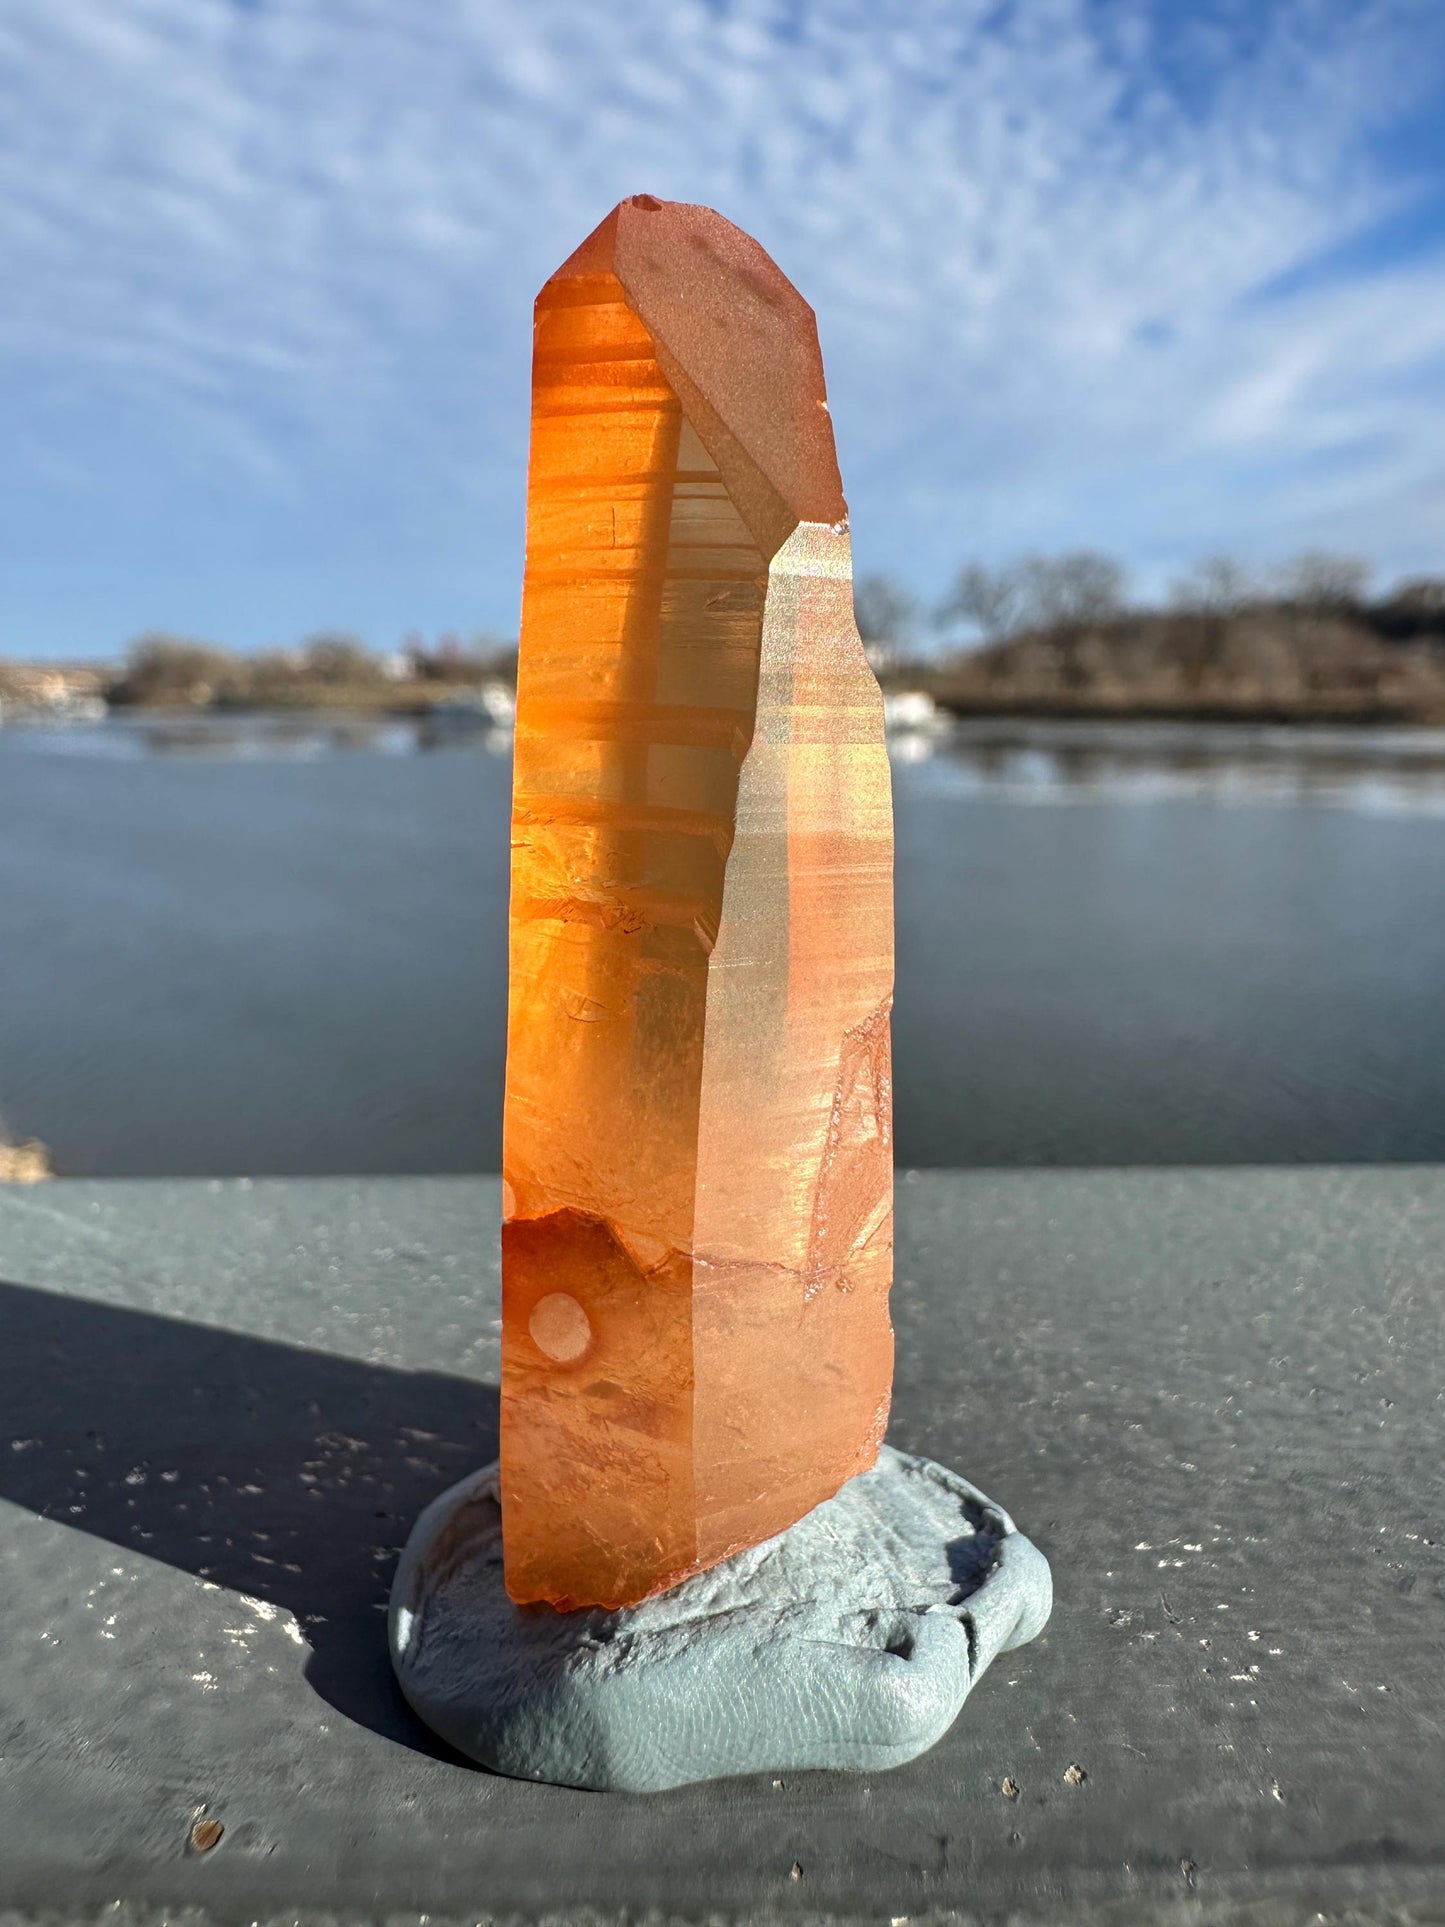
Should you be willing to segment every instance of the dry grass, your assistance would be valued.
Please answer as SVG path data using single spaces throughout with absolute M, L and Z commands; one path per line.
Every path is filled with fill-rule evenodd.
M 259 682 L 247 692 L 228 696 L 213 707 L 353 711 L 412 715 L 465 696 L 468 688 L 442 682 L 402 681 L 357 681 L 326 683 L 300 679 L 288 684 L 267 685 Z
M 244 713 L 255 711 L 331 711 L 416 717 L 439 705 L 468 698 L 472 685 L 416 680 L 324 683 L 299 679 L 288 683 L 267 684 L 260 681 L 246 688 L 229 687 L 218 690 L 202 687 L 192 694 L 162 693 L 125 706 L 151 714 Z
M 1408 641 L 1390 640 L 1377 631 L 1369 614 L 1313 614 L 1285 607 L 1260 607 L 1226 617 L 1129 613 L 1108 622 L 1036 632 L 913 669 L 914 679 L 945 707 L 960 715 L 1021 714 L 1087 717 L 1345 723 L 1445 724 L 1445 640 L 1431 635 Z

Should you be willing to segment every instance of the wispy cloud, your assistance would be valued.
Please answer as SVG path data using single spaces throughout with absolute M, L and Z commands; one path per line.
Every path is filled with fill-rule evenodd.
M 712 203 L 758 234 L 818 309 L 860 556 L 936 591 L 960 555 L 1089 540 L 1122 552 L 1148 581 L 1206 546 L 1257 554 L 1320 541 L 1370 551 L 1386 568 L 1445 567 L 1445 214 L 1396 259 L 1309 272 L 1443 185 L 1389 140 L 1445 78 L 1445 20 L 1434 0 L 1015 0 L 549 0 L 250 0 L 73 0 L 0 22 L 1 403 L 12 427 L 0 451 L 0 510 L 19 539 L 1 645 L 110 646 L 137 623 L 170 619 L 253 643 L 327 619 L 353 620 L 381 640 L 404 626 L 513 620 L 519 555 L 530 299 L 539 281 L 616 198 L 639 189 Z

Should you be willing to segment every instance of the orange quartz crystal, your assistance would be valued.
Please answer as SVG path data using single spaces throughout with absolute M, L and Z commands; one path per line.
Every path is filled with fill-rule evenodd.
M 566 1607 L 628 1605 L 786 1527 L 873 1463 L 887 1422 L 892 1367 L 890 1062 L 892 818 L 881 699 L 854 626 L 846 517 L 813 312 L 759 245 L 710 209 L 637 196 L 617 207 L 548 282 L 536 302 L 531 456 L 514 784 L 504 1179 L 501 1482 L 506 1585 L 513 1600 Z

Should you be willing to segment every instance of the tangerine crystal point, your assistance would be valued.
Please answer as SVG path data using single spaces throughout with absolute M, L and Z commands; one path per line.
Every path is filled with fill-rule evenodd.
M 813 312 L 759 245 L 711 210 L 639 196 L 618 206 L 545 285 L 536 303 L 530 472 L 513 803 L 503 1249 L 501 1496 L 506 1587 L 515 1602 L 627 1606 L 787 1527 L 875 1462 L 890 1405 L 892 1164 L 888 1025 L 892 983 L 892 817 L 881 699 L 854 626 L 846 517 Z

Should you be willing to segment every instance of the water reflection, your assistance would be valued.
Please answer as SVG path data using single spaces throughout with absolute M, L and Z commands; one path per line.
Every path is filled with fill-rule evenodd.
M 1445 815 L 1445 730 L 1350 730 L 1009 720 L 939 722 L 890 728 L 890 755 L 920 786 L 963 795 L 989 795 L 1028 804 L 1187 800 L 1223 804 L 1297 804 L 1405 814 Z M 42 754 L 118 760 L 197 758 L 230 762 L 309 761 L 336 755 L 402 756 L 463 750 L 507 758 L 513 742 L 511 727 L 483 705 L 448 703 L 411 716 L 305 712 L 174 715 L 112 715 L 100 721 L 14 723 L 3 732 L 7 747 Z
M 896 733 L 898 991 L 894 1029 L 900 1162 L 953 1165 L 1419 1161 L 1445 1157 L 1445 1062 L 1438 1023 L 1445 936 L 1445 735 L 996 724 Z M 489 720 L 311 714 L 142 718 L 0 729 L 0 1102 L 17 1136 L 48 1143 L 57 1169 L 73 1176 L 496 1170 L 505 1040 L 509 734 Z
M 1341 807 L 1375 812 L 1445 815 L 1445 730 L 1309 730 L 1223 725 L 1096 724 L 1060 722 L 961 722 L 945 729 L 893 731 L 889 742 L 894 761 L 918 770 L 918 783 L 957 794 L 989 794 L 1026 804 L 1183 800 L 1242 805 L 1285 804 Z
M 308 761 L 343 753 L 400 756 L 441 749 L 478 748 L 495 757 L 511 755 L 512 730 L 497 723 L 485 710 L 467 705 L 447 705 L 413 716 L 373 715 L 355 712 L 284 711 L 182 715 L 112 715 L 99 722 L 24 721 L 13 724 L 5 731 L 6 745 L 31 752 L 127 761 L 155 758 L 216 760 L 225 762 Z

